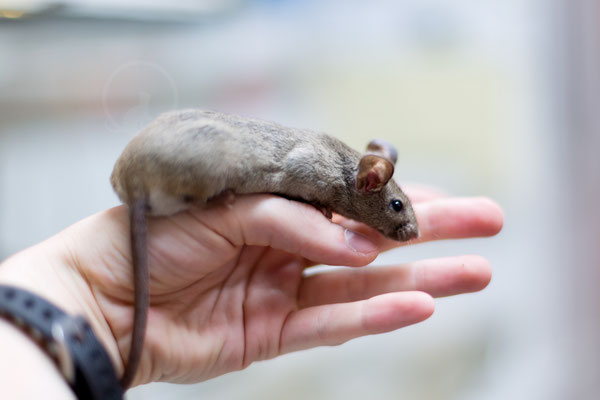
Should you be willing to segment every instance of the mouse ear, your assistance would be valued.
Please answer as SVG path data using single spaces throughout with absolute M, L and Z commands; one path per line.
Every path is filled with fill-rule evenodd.
M 397 158 L 397 151 L 395 147 L 390 143 L 382 139 L 374 139 L 368 144 L 367 149 L 367 154 L 373 154 L 378 155 L 386 159 L 392 163 L 392 164 L 396 164 Z
M 358 170 L 356 180 L 357 190 L 364 192 L 375 192 L 381 190 L 387 183 L 392 176 L 394 171 L 394 165 L 397 160 L 397 152 L 393 145 L 382 139 L 375 139 L 368 144 L 366 152 L 361 159 L 358 166 Z
M 374 154 L 366 154 L 361 159 L 358 166 L 356 181 L 356 186 L 359 191 L 367 193 L 380 191 L 385 186 L 392 176 L 394 171 L 394 164 L 387 159 Z

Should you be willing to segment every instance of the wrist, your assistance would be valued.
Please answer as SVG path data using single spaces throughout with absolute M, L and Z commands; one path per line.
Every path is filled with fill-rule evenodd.
M 10 398 L 48 398 L 75 399 L 74 395 L 63 377 L 49 356 L 37 345 L 12 323 L 0 318 L 0 352 L 4 360 L 10 360 L 10 362 L 0 362 L 0 374 L 2 385 L 3 397 Z M 32 385 L 32 379 L 36 381 Z M 22 371 L 27 371 L 26 375 Z
M 83 276 L 78 270 L 65 243 L 64 233 L 60 233 L 54 237 L 14 255 L 0 264 L 0 284 L 14 285 L 35 293 L 63 310 L 68 314 L 82 316 L 89 322 L 96 336 L 108 353 L 118 375 L 122 375 L 123 363 L 116 342 L 109 325 L 106 321 L 89 285 Z

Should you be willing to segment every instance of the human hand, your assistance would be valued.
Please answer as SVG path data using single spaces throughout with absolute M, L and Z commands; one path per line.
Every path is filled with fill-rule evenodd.
M 379 252 L 407 244 L 390 241 L 364 225 L 335 215 L 333 224 L 311 206 L 270 195 L 237 196 L 231 208 L 225 205 L 193 210 L 170 217 L 149 219 L 150 306 L 143 356 L 133 385 L 154 381 L 196 382 L 246 367 L 254 361 L 276 357 L 281 354 L 322 345 L 336 345 L 360 336 L 390 331 L 422 321 L 432 314 L 434 306 L 432 296 L 444 296 L 481 290 L 490 281 L 491 271 L 487 260 L 477 256 L 452 257 L 378 268 L 355 268 L 305 275 L 304 270 L 315 263 L 361 267 L 373 261 Z M 108 349 L 119 371 L 123 370 L 124 357 L 128 354 L 133 320 L 133 285 L 127 209 L 121 205 L 83 220 L 50 239 L 7 260 L 0 269 L 0 281 L 10 281 L 32 288 L 70 311 L 84 313 Z M 484 198 L 446 198 L 428 189 L 407 187 L 420 225 L 421 237 L 411 243 L 443 239 L 495 235 L 502 227 L 502 213 L 496 204 Z

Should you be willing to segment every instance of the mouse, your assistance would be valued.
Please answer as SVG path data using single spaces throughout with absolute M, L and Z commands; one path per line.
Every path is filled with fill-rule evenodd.
M 335 213 L 368 225 L 388 238 L 398 241 L 407 241 L 419 237 L 418 224 L 410 201 L 392 177 L 397 159 L 397 150 L 388 142 L 381 139 L 372 140 L 362 154 L 336 138 L 325 133 L 305 129 L 291 128 L 272 122 L 209 110 L 187 109 L 163 113 L 135 136 L 126 146 L 116 162 L 111 177 L 111 183 L 120 200 L 127 205 L 129 210 L 134 290 L 134 320 L 129 354 L 121 384 L 127 389 L 133 380 L 140 360 L 144 341 L 149 305 L 149 281 L 147 247 L 147 218 L 154 216 L 167 216 L 195 207 L 203 207 L 224 196 L 235 202 L 235 195 L 255 193 L 269 193 L 311 204 L 329 218 Z

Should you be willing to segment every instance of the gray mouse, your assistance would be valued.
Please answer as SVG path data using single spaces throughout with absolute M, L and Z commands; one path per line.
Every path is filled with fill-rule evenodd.
M 121 200 L 130 207 L 131 239 L 134 273 L 134 322 L 129 357 L 121 383 L 125 389 L 131 384 L 141 357 L 149 304 L 147 253 L 147 216 L 168 216 L 195 206 L 201 206 L 226 194 L 271 193 L 312 204 L 330 218 L 332 212 L 365 223 L 392 240 L 406 241 L 419 236 L 418 226 L 410 201 L 392 178 L 397 153 L 393 146 L 382 140 L 373 140 L 362 155 L 339 140 L 324 133 L 286 127 L 275 123 L 211 111 L 197 110 L 183 110 L 164 113 L 133 138 L 117 161 L 111 176 L 111 184 Z

